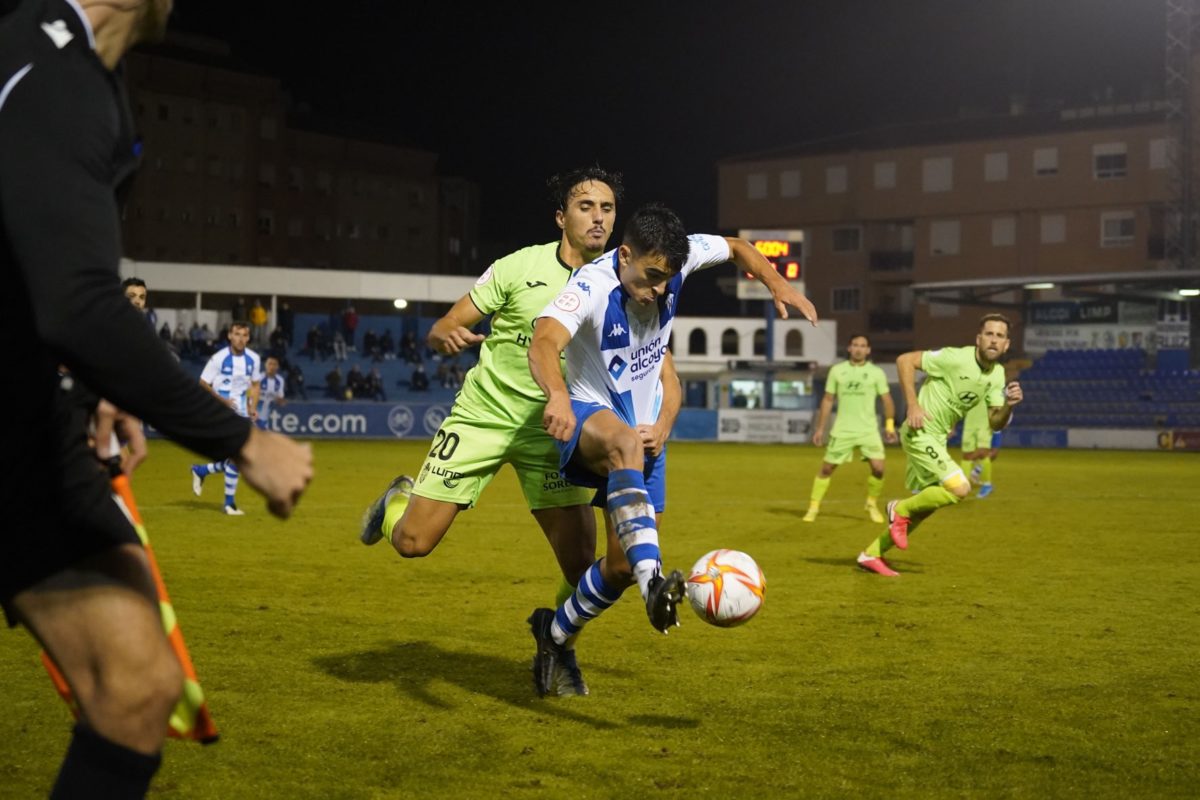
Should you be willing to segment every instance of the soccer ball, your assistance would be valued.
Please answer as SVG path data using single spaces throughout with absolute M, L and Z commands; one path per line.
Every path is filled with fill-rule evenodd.
M 686 583 L 687 596 L 694 610 L 705 621 L 718 627 L 733 627 L 744 623 L 756 614 L 763 605 L 765 594 L 765 576 L 754 560 L 744 552 L 719 548 L 706 554 L 694 564 Z

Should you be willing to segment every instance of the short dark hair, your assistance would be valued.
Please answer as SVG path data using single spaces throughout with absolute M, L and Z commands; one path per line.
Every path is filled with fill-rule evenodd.
M 249 330 L 251 326 L 248 321 L 235 320 L 230 323 L 230 331 L 234 328 L 244 328 Z
M 846 339 L 847 344 L 852 343 L 854 339 L 859 338 L 863 338 L 867 340 L 868 347 L 871 344 L 869 336 L 866 333 L 857 332 L 852 334 Z
M 556 210 L 565 210 L 575 187 L 582 183 L 593 181 L 605 183 L 612 191 L 618 203 L 622 200 L 624 190 L 623 179 L 620 173 L 606 170 L 598 165 L 583 167 L 556 174 L 547 180 L 547 187 Z
M 146 288 L 146 284 L 144 280 L 136 277 L 129 277 L 124 280 L 121 285 L 123 291 L 131 286 L 136 286 Z
M 989 313 L 981 316 L 979 323 L 979 331 L 981 332 L 987 322 L 992 321 L 1001 322 L 1005 324 L 1007 333 L 1011 333 L 1012 325 L 1011 320 L 1003 314 L 997 313 Z
M 641 255 L 657 254 L 665 257 L 666 265 L 674 272 L 678 272 L 682 267 L 689 251 L 689 247 L 686 229 L 676 213 L 664 205 L 657 203 L 650 203 L 639 208 L 630 218 L 626 225 L 623 243 Z

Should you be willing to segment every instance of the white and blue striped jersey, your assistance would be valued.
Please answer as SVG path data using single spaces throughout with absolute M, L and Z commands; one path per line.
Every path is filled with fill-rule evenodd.
M 269 415 L 271 407 L 274 401 L 285 397 L 285 381 L 284 376 L 278 373 L 274 376 L 264 375 L 259 384 L 260 390 L 258 411 L 257 416 L 261 419 L 266 419 Z
M 242 416 L 248 416 L 247 395 L 252 385 L 262 380 L 260 355 L 249 349 L 245 349 L 242 355 L 234 355 L 228 346 L 216 352 L 207 363 L 199 378 L 212 387 L 218 396 L 233 401 L 235 411 Z
M 630 298 L 620 283 L 618 254 L 615 249 L 577 270 L 559 295 L 540 315 L 560 321 L 572 336 L 566 348 L 566 382 L 573 400 L 600 404 L 611 409 L 629 426 L 654 423 L 661 402 L 660 375 L 683 282 L 694 271 L 730 261 L 729 243 L 721 236 L 693 235 L 689 237 L 689 254 L 680 272 L 671 278 L 657 304 L 644 308 Z

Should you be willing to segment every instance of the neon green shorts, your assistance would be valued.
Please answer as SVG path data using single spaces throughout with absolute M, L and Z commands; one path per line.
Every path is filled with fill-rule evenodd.
M 417 477 L 413 493 L 421 497 L 472 507 L 503 464 L 511 464 L 516 472 L 527 503 L 531 510 L 590 504 L 594 490 L 576 486 L 560 476 L 558 467 L 559 453 L 554 440 L 541 428 L 462 418 L 456 407 L 445 420 L 433 438 L 428 456 Z
M 945 437 L 940 437 L 927 433 L 923 430 L 913 430 L 905 423 L 900 430 L 900 440 L 906 456 L 906 487 L 912 491 L 919 491 L 931 485 L 940 485 L 957 472 L 961 474 L 961 469 L 955 460 L 951 458 L 947 450 Z
M 861 434 L 846 434 L 831 435 L 824 456 L 824 461 L 829 464 L 838 465 L 846 463 L 852 459 L 853 452 L 857 447 L 862 458 L 869 460 L 882 460 L 886 457 L 882 439 L 878 430 Z
M 964 453 L 972 452 L 981 449 L 986 450 L 991 448 L 991 443 L 993 432 L 989 426 L 980 428 L 964 429 L 962 436 L 961 448 Z

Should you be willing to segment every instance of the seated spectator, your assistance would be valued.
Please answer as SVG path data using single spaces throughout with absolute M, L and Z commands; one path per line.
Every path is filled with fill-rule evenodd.
M 182 322 L 178 322 L 172 336 L 172 344 L 178 354 L 185 357 L 190 355 L 191 346 L 187 333 L 184 328 Z
M 390 360 L 395 357 L 395 342 L 389 329 L 386 329 L 380 339 L 380 348 L 383 359 Z
M 372 359 L 372 361 L 377 362 L 382 360 L 378 337 L 374 330 L 369 329 L 365 334 L 363 340 L 363 354 Z
M 385 401 L 387 400 L 382 377 L 378 367 L 373 366 L 366 378 L 366 384 L 365 397 L 372 400 Z
M 339 400 L 344 399 L 343 388 L 343 380 L 340 365 L 336 365 L 326 376 L 326 394 L 332 399 Z
M 462 368 L 458 364 L 456 360 L 449 366 L 448 387 L 456 389 L 461 386 L 464 375 Z
M 403 334 L 400 345 L 400 357 L 404 360 L 410 363 L 416 363 L 420 361 L 420 357 L 415 335 L 410 331 Z
M 347 343 L 343 334 L 341 331 L 335 331 L 332 338 L 333 357 L 339 362 L 347 359 Z
M 410 389 L 414 391 L 428 391 L 430 383 L 423 363 L 417 363 L 410 380 Z
M 160 337 L 164 342 L 170 343 L 172 339 L 172 333 L 168 322 L 164 322 L 159 332 Z
M 346 386 L 349 391 L 349 396 L 357 399 L 361 399 L 365 397 L 366 389 L 366 378 L 359 366 L 356 362 L 352 366 L 346 378 Z
M 440 361 L 435 371 L 434 380 L 443 388 L 448 388 L 449 384 L 449 371 L 448 364 L 444 361 Z

